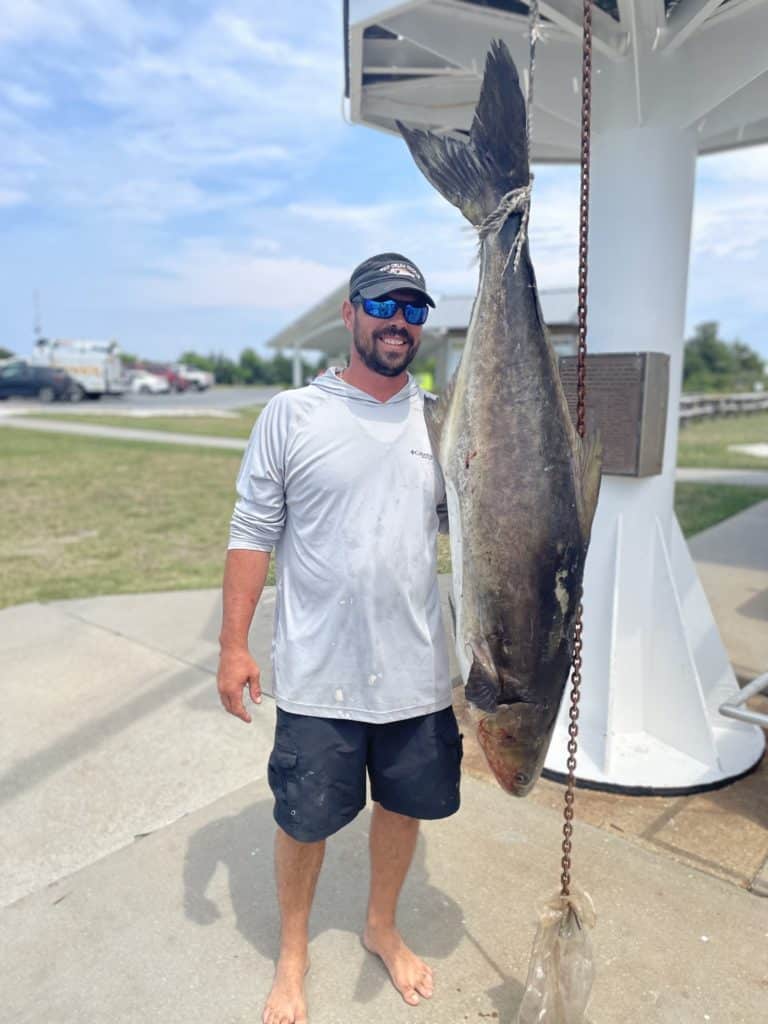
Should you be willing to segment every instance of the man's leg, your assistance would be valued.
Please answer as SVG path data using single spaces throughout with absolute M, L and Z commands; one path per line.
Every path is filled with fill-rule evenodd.
M 370 835 L 371 883 L 367 917 L 363 941 L 368 950 L 380 956 L 389 971 L 392 981 L 407 1003 L 415 1006 L 420 1000 L 420 996 L 431 997 L 433 990 L 432 970 L 406 946 L 395 925 L 395 920 L 398 898 L 412 859 L 418 836 L 419 820 L 385 810 L 380 804 L 374 803 Z
M 304 843 L 294 840 L 278 827 L 275 842 L 275 863 L 278 900 L 281 918 L 281 948 L 272 989 L 268 997 L 263 1014 L 263 1024 L 306 1024 L 307 1014 L 304 990 L 304 979 L 308 966 L 308 923 L 317 881 L 324 857 L 325 841 Z

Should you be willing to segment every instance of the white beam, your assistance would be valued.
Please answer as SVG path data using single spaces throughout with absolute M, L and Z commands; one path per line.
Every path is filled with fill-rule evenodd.
M 466 131 L 471 126 L 480 86 L 479 79 L 471 83 L 449 78 L 442 81 L 435 77 L 416 81 L 381 82 L 364 87 L 361 107 L 363 116 L 403 121 L 414 126 L 432 128 L 443 126 Z M 575 153 L 580 135 L 578 118 L 568 122 L 556 111 L 551 111 L 535 100 L 533 107 L 534 158 L 538 145 L 557 146 L 559 150 Z
M 465 18 L 458 23 L 454 12 L 442 5 L 412 11 L 403 17 L 381 22 L 390 30 L 398 33 L 422 48 L 453 64 L 474 72 L 477 76 L 478 94 L 485 56 L 493 39 L 500 38 L 507 44 L 520 72 L 527 67 L 529 55 L 527 28 L 519 23 L 510 27 L 511 19 L 507 18 L 507 25 L 502 28 L 498 21 L 494 24 L 485 19 L 478 20 Z M 534 90 L 537 102 L 550 113 L 570 124 L 579 122 L 580 100 L 571 87 L 571 79 L 579 70 L 578 52 L 568 40 L 549 39 L 539 45 L 537 56 L 538 73 Z
M 765 143 L 768 138 L 768 117 L 757 124 L 732 129 L 728 132 L 705 140 L 699 151 L 704 154 L 713 154 L 721 152 L 727 152 L 737 149 L 746 148 Z
M 644 51 L 647 47 L 649 40 L 641 39 L 639 29 L 635 0 L 617 0 L 622 24 L 628 29 L 633 70 L 633 77 L 635 106 L 638 124 L 642 124 L 644 119 L 643 108 L 643 84 L 641 76 L 641 63 L 644 57 Z
M 613 59 L 618 59 L 628 51 L 629 37 L 624 25 L 619 26 L 610 15 L 593 5 L 592 20 L 593 46 Z M 541 0 L 539 9 L 541 14 L 580 42 L 583 34 L 583 0 Z
M 410 68 L 416 66 L 442 70 L 447 70 L 451 63 L 444 58 L 415 44 L 410 39 L 391 39 L 371 38 L 365 40 L 365 53 L 366 63 L 394 68 Z
M 766 73 L 712 111 L 697 126 L 705 145 L 707 140 L 765 120 L 768 109 L 768 73 Z
M 667 20 L 666 30 L 663 34 L 660 47 L 662 50 L 671 51 L 684 44 L 720 5 L 723 0 L 687 0 L 675 8 Z
M 731 17 L 701 31 L 691 38 L 675 59 L 683 58 L 680 81 L 683 89 L 670 94 L 669 103 L 677 103 L 686 114 L 685 123 L 694 123 L 768 71 L 768 48 L 758 42 L 768 36 L 768 1 L 757 6 L 751 7 L 738 16 Z M 690 83 L 692 87 L 686 91 L 684 83 Z

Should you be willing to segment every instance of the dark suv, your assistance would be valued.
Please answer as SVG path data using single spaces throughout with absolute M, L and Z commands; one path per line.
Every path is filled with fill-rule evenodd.
M 23 360 L 14 360 L 0 365 L 0 400 L 12 397 L 36 397 L 45 403 L 57 400 L 71 400 L 76 390 L 76 384 L 66 371 L 58 368 L 32 365 Z

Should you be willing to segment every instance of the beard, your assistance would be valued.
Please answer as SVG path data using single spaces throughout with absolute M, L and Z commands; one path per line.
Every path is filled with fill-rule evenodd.
M 372 332 L 368 338 L 363 337 L 359 324 L 356 321 L 353 332 L 353 342 L 356 350 L 366 367 L 383 376 L 394 377 L 404 372 L 416 356 L 419 347 L 411 334 L 405 328 L 388 326 Z M 398 349 L 385 349 L 380 340 L 386 336 L 397 336 L 405 343 Z

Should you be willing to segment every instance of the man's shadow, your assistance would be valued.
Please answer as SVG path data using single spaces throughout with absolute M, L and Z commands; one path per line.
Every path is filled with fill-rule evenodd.
M 208 925 L 221 916 L 221 909 L 205 894 L 219 864 L 228 872 L 229 892 L 239 933 L 266 959 L 276 960 L 279 949 L 279 918 L 274 884 L 272 800 L 267 799 L 248 806 L 238 813 L 209 823 L 190 837 L 184 867 L 184 903 L 186 916 L 200 925 Z M 448 957 L 466 936 L 499 975 L 502 983 L 489 992 L 502 1020 L 510 1019 L 522 996 L 522 985 L 505 973 L 465 928 L 461 909 L 455 901 L 430 883 L 425 860 L 425 841 L 422 835 L 419 840 L 399 904 L 398 924 L 413 949 L 427 960 Z M 370 825 L 370 809 L 364 810 L 353 824 L 328 839 L 324 869 L 319 881 L 310 922 L 310 942 L 327 930 L 336 929 L 360 936 L 364 924 L 369 878 L 368 832 Z M 365 957 L 356 985 L 354 1000 L 366 1004 L 390 981 L 378 958 Z M 337 880 L 343 878 L 343 891 Z

